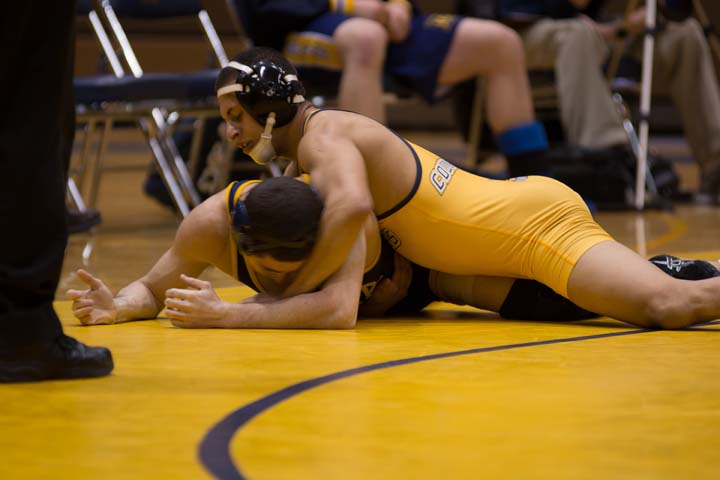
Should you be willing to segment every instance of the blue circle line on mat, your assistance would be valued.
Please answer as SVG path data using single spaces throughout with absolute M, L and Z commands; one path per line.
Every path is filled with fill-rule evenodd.
M 575 342 L 648 333 L 659 331 L 646 329 L 634 330 L 565 338 L 486 347 L 412 357 L 382 362 L 348 369 L 296 383 L 260 398 L 233 411 L 212 427 L 205 435 L 199 446 L 199 458 L 204 467 L 217 478 L 225 480 L 241 480 L 246 478 L 232 460 L 230 449 L 231 440 L 238 430 L 255 417 L 286 400 L 314 388 L 334 381 L 377 370 L 433 360 L 466 355 L 539 346 Z M 694 326 L 715 325 L 720 324 L 716 321 Z

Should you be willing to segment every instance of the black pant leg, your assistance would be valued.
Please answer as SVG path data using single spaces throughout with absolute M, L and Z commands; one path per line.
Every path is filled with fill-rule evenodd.
M 59 279 L 67 238 L 65 211 L 66 165 L 68 153 L 68 132 L 75 129 L 73 116 L 72 79 L 74 43 L 75 2 L 71 0 L 25 0 L 5 3 L 0 21 L 0 91 L 2 95 L 0 114 L 0 346 L 5 348 L 51 339 L 63 331 L 51 304 Z

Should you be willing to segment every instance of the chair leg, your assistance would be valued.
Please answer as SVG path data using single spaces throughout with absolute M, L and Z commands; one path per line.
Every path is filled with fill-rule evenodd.
M 625 131 L 634 157 L 636 162 L 639 161 L 641 150 L 640 142 L 635 129 L 629 117 L 629 110 L 626 103 L 623 98 L 619 93 L 615 93 L 612 97 L 620 114 L 623 119 L 623 127 Z M 648 161 L 645 167 L 645 180 L 646 190 L 654 196 L 658 193 L 656 184 L 650 168 Z
M 67 196 L 69 201 L 76 210 L 83 213 L 86 209 L 86 205 L 74 180 L 70 175 L 67 182 Z
M 472 168 L 476 168 L 478 161 L 478 151 L 480 143 L 482 140 L 482 118 L 484 103 L 484 81 L 481 77 L 477 77 L 475 84 L 475 91 L 473 99 L 473 104 L 471 114 L 469 135 L 468 142 L 468 165 Z
M 95 208 L 96 206 L 102 170 L 102 162 L 105 156 L 110 132 L 113 126 L 113 120 L 109 117 L 105 122 L 104 126 L 100 134 L 100 143 L 93 164 L 91 174 L 91 181 L 88 192 L 88 204 L 91 208 Z
M 92 147 L 93 134 L 94 134 L 96 126 L 98 122 L 96 118 L 90 118 L 84 128 L 83 144 L 80 156 L 77 163 L 78 165 L 77 181 L 76 185 L 81 190 L 85 190 L 86 175 L 88 167 L 88 160 L 90 156 L 90 151 Z
M 166 154 L 158 137 L 157 129 L 153 127 L 147 119 L 141 119 L 139 123 L 153 154 L 153 158 L 159 170 L 159 172 L 180 214 L 184 217 L 189 213 L 190 209 L 178 183 L 175 175 L 171 167 Z
M 192 136 L 190 153 L 189 164 L 190 166 L 189 171 L 192 179 L 194 178 L 199 174 L 198 169 L 199 169 L 200 153 L 201 144 L 205 129 L 206 120 L 206 116 L 199 116 L 194 121 L 193 135 Z
M 190 203 L 193 207 L 198 205 L 201 201 L 200 196 L 194 185 L 184 160 L 178 151 L 173 139 L 167 133 L 167 125 L 163 113 L 156 107 L 152 112 L 153 119 L 158 130 L 158 139 L 160 143 L 165 149 L 177 176 L 179 186 L 190 201 Z

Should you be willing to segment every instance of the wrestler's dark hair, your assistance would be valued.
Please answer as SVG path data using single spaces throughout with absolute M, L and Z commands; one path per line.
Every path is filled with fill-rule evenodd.
M 235 92 L 235 96 L 246 111 L 261 125 L 265 125 L 270 112 L 274 112 L 276 116 L 276 126 L 280 127 L 286 125 L 294 118 L 299 106 L 304 100 L 305 89 L 297 77 L 297 70 L 282 54 L 275 50 L 267 47 L 255 47 L 242 52 L 234 57 L 229 64 L 220 71 L 215 83 L 216 95 L 220 88 L 234 84 L 240 84 L 244 89 Z M 251 69 L 247 72 L 238 70 L 232 63 L 239 64 Z M 296 77 L 289 80 L 289 76 Z
M 317 191 L 308 184 L 289 177 L 276 177 L 262 181 L 250 191 L 244 201 L 237 201 L 233 215 L 233 227 L 239 252 L 249 255 L 259 255 L 266 254 L 279 261 L 294 261 L 306 259 L 313 249 L 317 236 L 324 204 Z

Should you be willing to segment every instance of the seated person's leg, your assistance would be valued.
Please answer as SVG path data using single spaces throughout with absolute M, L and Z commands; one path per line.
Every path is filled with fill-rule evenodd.
M 669 92 L 681 116 L 684 132 L 699 167 L 700 193 L 710 201 L 717 202 L 720 191 L 720 90 L 709 46 L 698 23 L 694 18 L 681 22 L 670 22 L 667 26 L 657 37 L 654 69 L 656 90 L 663 92 Z
M 484 76 L 487 81 L 487 106 L 490 125 L 498 137 L 501 150 L 508 158 L 512 175 L 544 173 L 546 169 L 542 162 L 542 154 L 547 148 L 547 140 L 542 125 L 535 121 L 530 95 L 521 40 L 514 31 L 496 22 L 448 15 L 431 15 L 413 19 L 413 28 L 407 41 L 400 45 L 391 45 L 388 54 L 388 69 L 396 76 L 407 79 L 430 101 L 434 100 L 437 87 L 448 87 L 469 78 Z
M 604 148 L 614 146 L 628 146 L 628 140 L 608 83 L 602 70 L 602 65 L 606 61 L 609 50 L 605 40 L 597 34 L 587 22 L 577 18 L 559 20 L 549 19 L 536 23 L 523 34 L 524 45 L 529 66 L 534 67 L 550 68 L 554 71 L 556 91 L 559 99 L 559 108 L 562 123 L 568 142 L 572 144 L 590 148 Z
M 337 56 L 342 64 L 342 71 L 338 93 L 338 104 L 340 108 L 357 112 L 384 123 L 385 115 L 382 97 L 383 93 L 382 74 L 388 38 L 385 28 L 378 22 L 365 18 L 336 13 L 327 13 L 310 22 L 301 33 L 290 35 L 284 48 L 288 58 L 300 68 L 304 66 L 323 69 L 328 61 Z M 327 65 L 330 70 L 336 65 Z
M 387 34 L 383 26 L 374 21 L 362 18 L 351 18 L 341 24 L 334 33 L 333 38 L 341 51 L 344 61 L 344 66 L 339 88 L 338 101 L 340 108 L 346 109 L 360 113 L 383 123 L 386 119 L 382 96 L 383 96 L 382 73 L 387 43 Z

